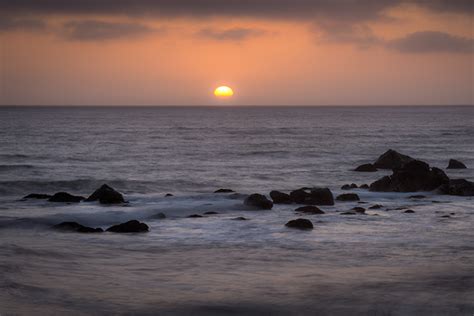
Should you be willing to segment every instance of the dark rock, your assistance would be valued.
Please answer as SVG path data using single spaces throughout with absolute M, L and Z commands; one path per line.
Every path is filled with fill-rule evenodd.
M 65 231 L 70 231 L 84 233 L 96 233 L 103 232 L 102 228 L 93 228 L 85 226 L 82 225 L 76 222 L 63 222 L 61 223 L 53 226 L 54 229 Z
M 168 193 L 164 196 L 167 197 L 173 197 L 174 195 L 170 193 Z
M 230 189 L 226 189 L 220 188 L 222 189 L 219 189 L 213 192 L 216 193 L 233 193 L 234 191 Z
M 116 225 L 110 227 L 105 230 L 109 232 L 122 233 L 129 233 L 148 232 L 149 230 L 149 226 L 144 223 L 142 223 L 136 220 L 132 220 L 127 222 Z
M 354 212 L 349 212 L 351 211 L 347 212 L 344 212 L 339 215 L 356 215 L 356 213 Z
M 354 193 L 344 193 L 346 194 L 341 194 L 336 197 L 336 200 L 341 201 L 359 201 L 360 199 L 358 195 Z
M 388 151 L 383 154 L 376 160 L 374 164 L 373 164 L 375 168 L 384 169 L 396 169 L 400 168 L 405 164 L 415 159 L 412 158 L 412 157 L 398 153 L 398 152 L 391 149 L 388 150 Z
M 369 189 L 369 185 L 367 184 L 363 184 L 359 186 L 359 188 L 364 189 Z
M 441 216 L 441 218 L 449 218 L 452 216 L 448 215 L 445 215 Z
M 57 192 L 59 193 L 55 193 L 52 197 L 48 199 L 48 201 L 53 202 L 72 202 L 77 203 L 85 199 L 81 196 L 75 196 L 70 194 L 66 192 Z
M 243 217 L 238 217 L 231 219 L 234 220 L 242 221 L 249 220 L 247 218 Z
M 465 169 L 467 168 L 465 164 L 459 161 L 454 159 L 450 159 L 448 164 L 447 169 Z
M 311 221 L 307 219 L 302 218 L 298 218 L 300 219 L 290 220 L 287 224 L 286 222 L 285 226 L 290 228 L 305 229 L 313 229 L 313 225 Z
M 193 214 L 186 217 L 190 218 L 203 218 L 203 216 L 198 214 Z
M 416 212 L 410 209 L 407 210 L 405 210 L 404 213 L 414 213 Z
M 209 212 L 205 212 L 204 215 L 215 215 L 220 213 L 213 211 L 207 211 Z
M 254 208 L 267 210 L 272 209 L 273 205 L 274 204 L 263 195 L 259 194 L 252 194 L 244 200 L 244 204 L 248 206 L 254 207 Z
M 321 210 L 317 207 L 315 206 L 310 205 L 306 206 L 300 207 L 294 210 L 296 212 L 310 214 L 325 214 L 325 212 Z
M 52 197 L 51 195 L 45 194 L 39 194 L 33 193 L 28 195 L 24 197 L 22 198 L 24 199 L 48 199 Z
M 383 207 L 383 205 L 377 204 L 374 205 L 369 207 L 369 209 L 379 209 Z
M 369 202 L 361 201 L 356 202 L 359 204 L 366 204 Z
M 435 167 L 431 168 L 427 163 L 417 160 L 412 160 L 404 165 L 402 168 L 393 170 L 393 174 L 390 176 L 386 176 L 376 181 L 370 185 L 370 190 L 373 191 L 396 192 L 432 191 L 440 186 L 449 182 L 449 179 L 443 171 Z
M 423 195 L 422 195 L 412 195 L 408 197 L 411 199 L 422 199 L 427 197 Z
M 290 196 L 293 202 L 300 204 L 317 205 L 334 205 L 334 199 L 331 191 L 327 188 L 312 188 L 310 189 L 304 188 L 290 192 Z
M 437 190 L 439 193 L 444 194 L 462 196 L 474 196 L 474 182 L 469 181 L 464 179 L 452 179 L 447 183 L 440 186 Z
M 98 201 L 102 204 L 117 204 L 124 203 L 125 201 L 121 193 L 120 193 L 111 187 L 106 184 L 103 184 L 103 185 L 92 193 L 85 201 L 88 202 L 94 201 Z
M 158 213 L 149 217 L 151 219 L 165 219 L 166 217 L 167 216 L 163 213 L 162 212 Z
M 373 164 L 369 163 L 365 164 L 364 164 L 357 167 L 354 171 L 361 172 L 376 172 L 377 170 L 377 169 Z
M 351 209 L 357 213 L 365 213 L 365 208 L 359 207 L 355 207 Z
M 275 191 L 275 190 L 270 192 L 270 196 L 273 201 L 273 203 L 278 204 L 291 204 L 292 202 L 290 195 L 279 191 Z

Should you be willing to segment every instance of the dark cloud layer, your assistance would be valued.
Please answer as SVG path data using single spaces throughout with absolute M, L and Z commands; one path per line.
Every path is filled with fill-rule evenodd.
M 71 40 L 88 41 L 99 41 L 140 36 L 150 33 L 155 31 L 155 30 L 143 24 L 137 23 L 122 23 L 106 22 L 94 20 L 82 20 L 80 21 L 73 21 L 63 24 L 62 36 L 67 39 Z
M 408 53 L 420 53 L 443 52 L 468 53 L 474 52 L 474 40 L 469 38 L 454 36 L 446 33 L 433 31 L 424 31 L 422 32 L 417 32 L 409 34 L 405 37 L 388 42 L 387 46 L 398 51 Z
M 205 28 L 196 33 L 198 36 L 215 40 L 224 41 L 236 41 L 248 39 L 248 38 L 263 35 L 266 33 L 264 30 L 248 28 L 235 28 L 223 30 L 218 30 L 210 28 Z
M 0 15 L 0 32 L 21 31 L 37 31 L 42 30 L 46 28 L 46 23 L 39 19 L 23 18 L 16 19 L 3 16 L 2 18 Z

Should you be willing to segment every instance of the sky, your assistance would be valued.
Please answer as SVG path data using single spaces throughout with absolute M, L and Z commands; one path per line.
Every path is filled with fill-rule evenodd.
M 0 105 L 215 105 L 224 102 L 215 98 L 212 91 L 220 85 L 230 85 L 236 94 L 224 104 L 245 105 L 441 105 L 474 104 L 474 1 L 470 0 L 152 0 L 0 0 Z

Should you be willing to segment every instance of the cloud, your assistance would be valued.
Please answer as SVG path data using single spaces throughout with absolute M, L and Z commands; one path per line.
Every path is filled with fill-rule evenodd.
M 19 19 L 14 19 L 4 16 L 0 16 L 0 32 L 15 31 L 40 31 L 46 29 L 46 23 L 39 19 L 25 19 L 27 18 Z
M 223 30 L 217 30 L 209 28 L 205 28 L 196 33 L 198 36 L 215 40 L 224 41 L 235 41 L 244 40 L 248 38 L 262 35 L 266 33 L 266 31 L 258 29 L 244 28 L 234 28 Z
M 405 53 L 422 53 L 443 52 L 466 53 L 470 53 L 474 52 L 474 39 L 451 35 L 446 33 L 434 31 L 424 31 L 420 32 L 416 32 L 409 34 L 405 37 L 386 42 L 386 47 Z
M 158 31 L 146 25 L 138 23 L 124 23 L 106 22 L 95 20 L 81 20 L 79 21 L 73 21 L 64 23 L 61 35 L 68 40 L 89 41 L 100 41 L 116 39 L 133 37 L 145 35 L 156 31 Z
M 357 46 L 360 48 L 368 48 L 368 47 L 380 44 L 383 40 L 377 37 L 373 32 L 371 28 L 364 24 L 352 24 L 336 21 L 323 21 L 315 24 L 313 29 L 318 36 L 320 41 L 331 43 L 337 43 L 352 44 Z

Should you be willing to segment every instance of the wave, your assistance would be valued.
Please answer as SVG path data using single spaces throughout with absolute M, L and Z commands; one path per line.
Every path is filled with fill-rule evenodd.
M 9 171 L 19 170 L 26 169 L 32 169 L 36 167 L 36 166 L 29 164 L 4 164 L 0 165 L 0 172 Z

